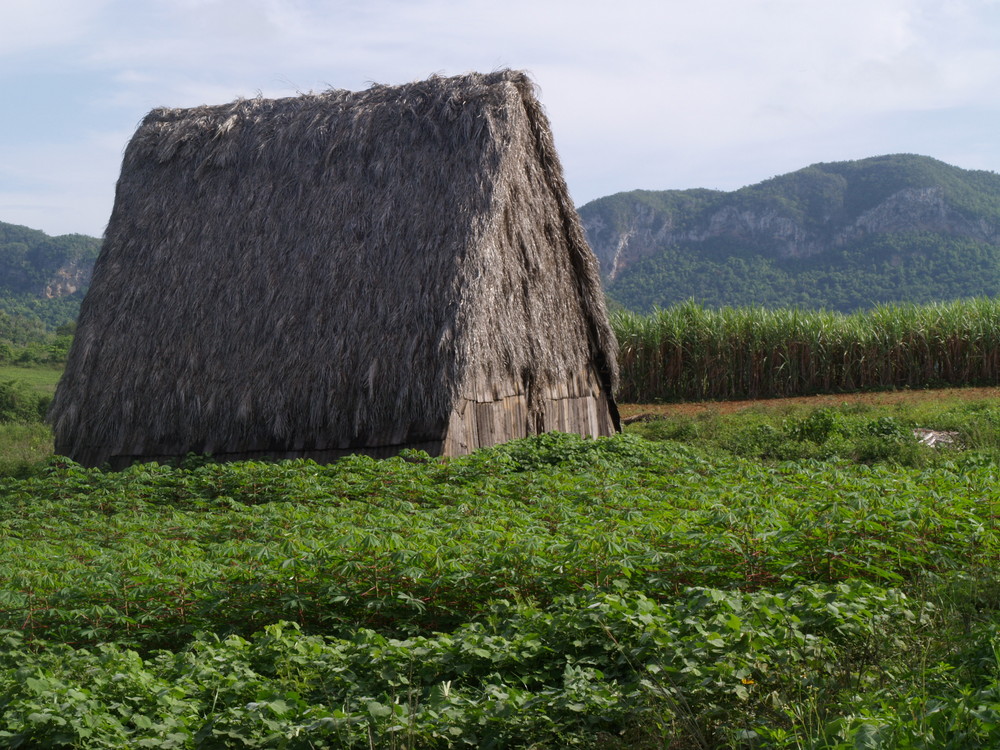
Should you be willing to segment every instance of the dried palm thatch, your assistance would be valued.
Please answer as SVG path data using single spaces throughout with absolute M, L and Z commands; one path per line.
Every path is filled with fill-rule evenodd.
M 50 412 L 58 452 L 90 465 L 162 458 L 195 452 L 235 458 L 309 456 L 324 460 L 350 451 L 386 455 L 411 447 L 447 455 L 551 428 L 605 436 L 619 425 L 612 393 L 617 381 L 616 342 L 607 320 L 597 267 L 568 194 L 546 117 L 525 73 L 498 71 L 350 92 L 337 90 L 276 100 L 241 100 L 226 105 L 154 110 L 145 118 L 126 149 L 111 218 L 67 366 Z

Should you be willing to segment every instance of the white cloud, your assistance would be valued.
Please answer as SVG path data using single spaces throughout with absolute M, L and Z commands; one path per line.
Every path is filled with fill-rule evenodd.
M 0 49 L 9 69 L 43 48 L 52 70 L 69 69 L 94 81 L 86 112 L 76 114 L 52 148 L 74 179 L 42 175 L 67 205 L 50 213 L 74 213 L 95 194 L 109 202 L 89 226 L 106 221 L 121 149 L 138 120 L 152 107 L 224 102 L 240 96 L 281 96 L 329 87 L 362 88 L 370 82 L 398 83 L 438 73 L 450 74 L 508 66 L 528 69 L 539 83 L 573 193 L 582 200 L 633 187 L 735 187 L 810 163 L 918 148 L 932 156 L 954 153 L 985 168 L 1000 168 L 1000 151 L 982 122 L 970 124 L 968 112 L 1000 112 L 1000 4 L 994 0 L 754 0 L 547 0 L 357 0 L 4 0 L 0 8 Z M 39 97 L 22 105 L 37 110 L 35 120 L 60 122 L 59 97 L 43 95 L 60 84 L 38 80 Z M 120 138 L 112 156 L 76 133 L 82 129 Z M 0 157 L 17 160 L 17 143 L 0 149 Z M 57 164 L 43 159 L 36 169 L 59 171 Z
M 0 5 L 0 58 L 13 56 L 38 49 L 50 49 L 81 42 L 90 36 L 97 20 L 110 3 L 110 0 L 4 0 Z
M 42 229 L 51 234 L 82 233 L 100 237 L 109 217 L 124 146 L 132 132 L 119 131 L 85 134 L 73 141 L 61 143 L 47 143 L 28 146 L 6 143 L 0 144 L 0 197 L 0 221 Z

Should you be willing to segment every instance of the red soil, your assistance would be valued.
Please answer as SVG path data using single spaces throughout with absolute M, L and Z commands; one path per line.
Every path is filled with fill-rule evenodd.
M 676 416 L 695 416 L 704 412 L 729 413 L 754 407 L 779 409 L 788 405 L 802 405 L 818 407 L 860 403 L 878 406 L 937 400 L 971 400 L 1000 399 L 1000 387 L 980 388 L 951 388 L 927 390 L 908 390 L 843 394 L 834 394 L 776 399 L 656 404 L 618 404 L 622 419 L 648 414 Z

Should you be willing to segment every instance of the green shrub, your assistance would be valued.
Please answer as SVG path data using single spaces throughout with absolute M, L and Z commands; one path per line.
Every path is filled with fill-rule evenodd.
M 686 442 L 704 447 L 721 448 L 741 457 L 783 461 L 839 459 L 864 463 L 884 462 L 910 466 L 923 466 L 934 454 L 935 450 L 919 445 L 908 420 L 869 409 L 857 409 L 846 406 L 841 408 L 826 407 L 808 410 L 750 409 L 731 415 L 714 415 L 696 423 L 689 418 L 655 420 L 629 428 L 650 439 Z
M 35 423 L 43 421 L 52 398 L 50 395 L 38 392 L 25 382 L 20 380 L 0 381 L 0 423 Z

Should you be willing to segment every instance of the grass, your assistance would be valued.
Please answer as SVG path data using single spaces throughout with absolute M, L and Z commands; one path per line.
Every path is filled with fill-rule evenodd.
M 40 422 L 40 416 L 54 392 L 63 368 L 42 365 L 26 366 L 0 366 L 0 476 L 24 476 L 41 470 L 53 453 L 53 437 L 50 427 Z
M 621 311 L 611 316 L 620 347 L 619 361 L 622 369 L 621 399 L 629 401 L 665 401 L 734 398 L 764 398 L 909 387 L 916 388 L 995 383 L 1000 379 L 1000 359 L 997 333 L 1000 329 L 1000 301 L 985 298 L 922 306 L 892 305 L 850 315 L 813 311 L 742 308 L 705 309 L 692 302 L 642 316 Z
M 867 398 L 769 400 L 747 405 L 737 411 L 728 411 L 725 403 L 676 406 L 625 407 L 625 411 L 641 417 L 625 429 L 653 440 L 676 440 L 708 450 L 723 450 L 741 456 L 775 460 L 828 459 L 836 457 L 861 462 L 888 461 L 910 466 L 921 466 L 953 460 L 958 450 L 971 451 L 992 458 L 1000 458 L 1000 398 L 965 398 L 960 391 L 951 391 L 947 398 L 934 391 L 923 391 L 889 403 L 875 403 Z M 917 429 L 959 433 L 954 445 L 931 448 L 920 445 L 913 431 Z
M 44 365 L 22 366 L 8 365 L 0 367 L 0 411 L 5 419 L 0 422 L 0 476 L 24 476 L 40 469 L 53 454 L 53 436 L 50 428 L 39 421 L 38 408 L 33 414 L 31 407 L 37 405 L 39 409 L 44 409 L 55 390 L 63 368 Z
M 0 424 L 0 476 L 24 477 L 43 470 L 46 463 L 53 455 L 53 437 L 50 428 L 46 425 L 38 423 Z
M 16 380 L 25 382 L 35 390 L 43 394 L 53 395 L 63 371 L 63 367 L 41 366 L 26 366 L 6 365 L 0 367 L 0 381 Z

